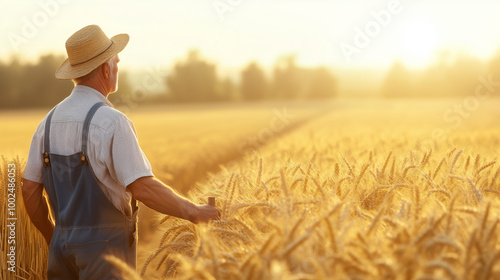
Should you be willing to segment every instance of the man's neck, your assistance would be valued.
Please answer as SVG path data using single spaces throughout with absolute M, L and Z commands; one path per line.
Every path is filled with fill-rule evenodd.
M 109 94 L 109 92 L 104 84 L 105 83 L 101 83 L 98 81 L 94 80 L 90 80 L 78 84 L 76 85 L 81 85 L 89 87 L 99 91 L 106 99 Z

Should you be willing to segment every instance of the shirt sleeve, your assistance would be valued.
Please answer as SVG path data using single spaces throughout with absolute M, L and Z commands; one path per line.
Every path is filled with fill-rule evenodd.
M 111 174 L 113 174 L 118 182 L 125 187 L 141 177 L 154 176 L 152 172 L 150 163 L 139 145 L 138 139 L 132 122 L 122 114 L 115 122 L 111 137 L 111 156 L 107 164 Z
M 38 183 L 43 183 L 43 174 L 42 176 L 43 168 L 43 146 L 44 128 L 45 118 L 39 125 L 33 136 L 30 148 L 27 162 L 24 170 L 23 177 L 28 180 Z

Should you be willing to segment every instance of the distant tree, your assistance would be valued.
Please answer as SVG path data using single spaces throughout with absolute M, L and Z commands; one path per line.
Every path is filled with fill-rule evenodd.
M 309 70 L 311 73 L 310 88 L 308 96 L 310 98 L 316 99 L 331 98 L 337 94 L 336 90 L 337 88 L 337 84 L 336 80 L 329 70 L 324 67 L 320 67 Z
M 465 96 L 469 95 L 474 94 L 474 90 L 478 83 L 478 77 L 483 71 L 483 66 L 480 60 L 476 58 L 466 54 L 461 53 L 457 56 L 452 65 L 447 72 L 447 80 L 446 82 L 449 86 L 450 93 L 444 95 L 457 96 Z
M 48 107 L 53 106 L 70 94 L 72 87 L 72 82 L 57 80 L 54 75 L 56 70 L 64 60 L 64 56 L 56 56 L 52 54 L 48 54 L 40 57 L 36 63 L 21 63 L 17 57 L 13 57 L 9 63 L 2 63 L 0 66 L 0 92 L 1 90 L 0 104 L 0 108 L 40 107 Z
M 237 98 L 236 93 L 236 87 L 234 83 L 230 78 L 226 77 L 226 78 L 221 81 L 220 81 L 218 90 L 217 91 L 218 95 L 216 100 L 223 101 L 233 100 Z
M 433 97 L 448 97 L 465 96 L 473 94 L 478 82 L 478 76 L 483 73 L 484 66 L 478 59 L 466 54 L 462 53 L 455 54 L 448 50 L 438 52 L 434 63 L 427 68 L 423 73 L 418 85 L 418 91 L 420 96 Z
M 413 95 L 412 76 L 411 71 L 407 70 L 403 63 L 397 60 L 391 67 L 388 72 L 385 78 L 382 89 L 382 96 L 387 97 L 408 97 Z
M 68 96 L 71 92 L 74 84 L 68 80 L 59 80 L 55 78 L 54 73 L 64 60 L 64 56 L 58 56 L 51 54 L 40 56 L 37 64 L 25 66 L 27 72 L 25 75 L 26 79 L 31 80 L 31 82 L 25 84 L 24 95 L 30 95 L 36 103 L 28 105 L 36 107 L 40 106 L 49 107 L 54 106 Z
M 273 96 L 279 99 L 283 99 L 298 98 L 305 91 L 304 89 L 305 85 L 302 83 L 301 74 L 303 74 L 300 68 L 296 64 L 294 55 L 289 55 L 278 58 L 274 68 L 273 87 Z
M 7 108 L 16 107 L 23 99 L 20 92 L 20 87 L 21 83 L 20 79 L 22 76 L 23 68 L 18 58 L 19 57 L 12 57 L 10 62 L 6 63 L 2 62 L 0 65 L 0 108 Z
M 0 108 L 6 108 L 10 106 L 11 102 L 11 98 L 10 94 L 11 92 L 8 74 L 8 67 L 5 62 L 1 61 L 0 62 Z
M 260 100 L 266 98 L 268 90 L 268 83 L 264 74 L 264 73 L 260 67 L 256 62 L 251 62 L 241 73 L 241 84 L 240 84 L 242 96 L 245 100 Z
M 185 61 L 177 62 L 171 75 L 167 77 L 167 85 L 172 97 L 174 101 L 186 102 L 193 101 L 211 101 L 217 99 L 217 86 L 218 80 L 216 72 L 216 66 L 201 59 L 198 51 L 194 50 L 189 52 Z

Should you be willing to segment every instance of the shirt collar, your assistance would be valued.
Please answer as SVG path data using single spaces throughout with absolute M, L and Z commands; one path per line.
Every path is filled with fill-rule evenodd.
M 80 93 L 85 93 L 92 97 L 91 98 L 96 100 L 96 104 L 98 102 L 105 102 L 108 106 L 113 107 L 114 107 L 112 103 L 101 93 L 93 88 L 87 86 L 81 85 L 76 85 L 73 90 L 71 94 Z

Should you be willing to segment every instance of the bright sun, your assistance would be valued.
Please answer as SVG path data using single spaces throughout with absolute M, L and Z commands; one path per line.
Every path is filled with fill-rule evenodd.
M 434 28 L 430 25 L 426 23 L 422 22 L 414 22 L 409 24 L 403 29 L 403 33 L 401 39 L 401 44 L 403 49 L 401 51 L 407 61 L 413 64 L 419 64 L 428 62 L 435 50 L 436 36 L 436 32 Z

